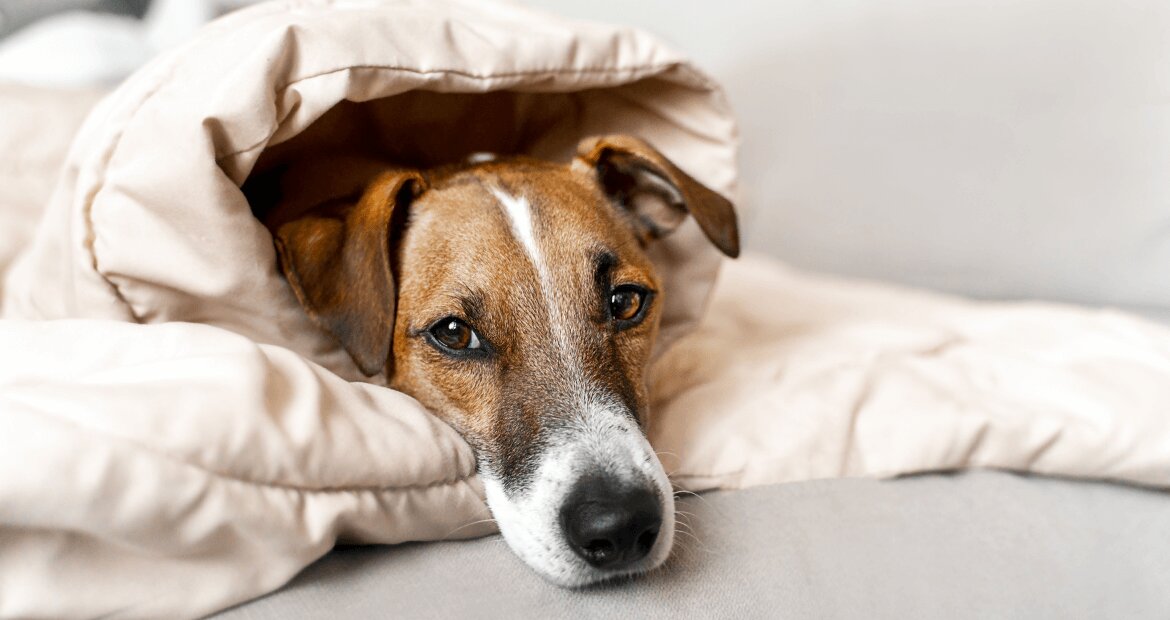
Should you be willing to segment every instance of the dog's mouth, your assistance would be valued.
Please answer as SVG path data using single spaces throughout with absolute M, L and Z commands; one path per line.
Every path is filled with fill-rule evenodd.
M 523 487 L 511 486 L 487 470 L 483 474 L 488 503 L 508 544 L 517 555 L 544 578 L 560 586 L 577 587 L 649 571 L 662 564 L 671 552 L 674 530 L 674 499 L 666 474 L 644 436 L 632 421 L 610 420 L 596 432 L 573 432 L 545 450 L 534 473 Z

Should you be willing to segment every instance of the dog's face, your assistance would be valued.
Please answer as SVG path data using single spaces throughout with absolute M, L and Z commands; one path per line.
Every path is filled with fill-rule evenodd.
M 388 171 L 369 184 L 357 204 L 285 223 L 276 234 L 283 269 L 307 310 L 342 343 L 367 374 L 387 371 L 392 387 L 413 396 L 460 431 L 475 450 L 490 507 L 506 540 L 518 555 L 545 577 L 561 585 L 580 585 L 655 568 L 667 557 L 674 537 L 673 491 L 642 430 L 646 419 L 646 368 L 658 327 L 663 290 L 645 250 L 648 243 L 672 230 L 691 211 L 715 243 L 731 256 L 738 252 L 734 215 L 726 200 L 696 183 L 639 140 L 621 137 L 583 143 L 580 156 L 568 165 L 512 158 L 421 173 Z

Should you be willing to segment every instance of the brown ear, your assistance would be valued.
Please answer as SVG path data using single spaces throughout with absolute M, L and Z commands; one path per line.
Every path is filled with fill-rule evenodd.
M 625 134 L 585 139 L 578 146 L 578 156 L 596 170 L 599 183 L 610 199 L 633 215 L 639 232 L 645 240 L 663 237 L 682 223 L 688 212 L 693 216 L 710 241 L 729 257 L 736 257 L 740 253 L 736 216 L 733 205 L 718 193 L 704 186 L 679 169 L 659 152 L 640 139 Z
M 395 315 L 396 289 L 391 266 L 390 231 L 395 209 L 405 210 L 409 201 L 421 191 L 424 181 L 419 172 L 396 170 L 382 173 L 369 183 L 357 204 L 339 204 L 316 210 L 299 219 L 281 225 L 274 236 L 281 268 L 301 304 L 314 321 L 333 335 L 352 357 L 364 374 L 371 376 L 384 371 L 389 357 Z

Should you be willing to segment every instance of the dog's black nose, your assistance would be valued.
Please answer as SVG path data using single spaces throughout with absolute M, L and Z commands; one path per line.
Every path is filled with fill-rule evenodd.
M 653 547 L 662 524 L 662 512 L 657 496 L 652 488 L 624 485 L 605 477 L 589 477 L 577 482 L 561 510 L 561 523 L 570 547 L 577 554 L 593 566 L 609 569 L 621 569 L 645 557 Z

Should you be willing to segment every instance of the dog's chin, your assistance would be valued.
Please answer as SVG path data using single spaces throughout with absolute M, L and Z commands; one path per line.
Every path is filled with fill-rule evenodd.
M 654 545 L 646 556 L 634 563 L 617 570 L 602 569 L 592 566 L 570 549 L 561 530 L 558 518 L 558 505 L 542 501 L 538 493 L 530 493 L 518 498 L 510 498 L 499 481 L 485 477 L 484 483 L 488 504 L 508 545 L 517 556 L 547 581 L 562 587 L 577 588 L 625 577 L 646 573 L 662 565 L 669 555 L 673 544 L 675 520 L 673 495 L 663 473 L 660 480 L 655 480 L 661 494 L 662 525 Z

